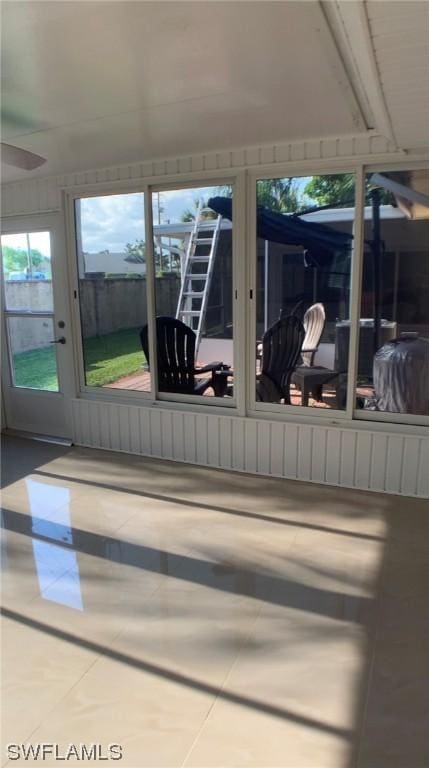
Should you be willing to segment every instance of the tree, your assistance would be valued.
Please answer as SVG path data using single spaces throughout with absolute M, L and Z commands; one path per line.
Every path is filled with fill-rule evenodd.
M 196 216 L 200 203 L 200 199 L 194 199 L 194 209 L 185 209 L 180 216 L 180 220 L 183 222 L 191 222 L 195 220 Z M 217 214 L 214 211 L 208 210 L 201 215 L 202 220 L 206 220 L 213 219 L 217 218 Z M 201 200 L 201 204 L 202 208 L 207 208 L 208 200 Z
M 4 268 L 6 272 L 21 271 L 30 272 L 30 267 L 28 254 L 27 250 L 19 248 L 15 248 L 6 245 L 2 245 L 3 261 Z M 43 254 L 38 249 L 30 249 L 31 263 L 32 267 L 38 267 L 43 262 L 44 258 Z
M 295 212 L 299 208 L 300 202 L 300 197 L 296 182 L 293 178 L 285 178 L 281 179 L 270 179 L 258 181 L 257 188 L 257 204 L 276 212 L 283 213 Z
M 310 198 L 316 205 L 321 206 L 341 207 L 354 206 L 355 202 L 355 176 L 351 173 L 344 174 L 335 174 L 319 176 L 313 176 L 304 188 L 304 194 Z M 388 204 L 393 202 L 392 196 L 389 192 L 381 191 L 381 203 Z M 373 187 L 367 177 L 365 185 L 366 198 Z
M 145 251 L 146 248 L 144 240 L 136 240 L 135 244 L 127 243 L 125 247 L 127 255 L 124 260 L 129 263 L 145 263 L 146 260 Z
M 134 244 L 127 243 L 125 247 L 127 254 L 125 258 L 126 262 L 134 264 L 146 264 L 146 246 L 144 240 L 136 240 Z M 165 261 L 169 256 L 163 253 L 162 249 L 155 248 L 154 253 L 154 260 L 156 276 L 160 276 L 169 271 L 165 266 Z M 178 259 L 177 255 L 173 255 L 172 261 L 177 269 L 177 263 Z M 179 267 L 180 265 L 180 257 L 179 259 Z

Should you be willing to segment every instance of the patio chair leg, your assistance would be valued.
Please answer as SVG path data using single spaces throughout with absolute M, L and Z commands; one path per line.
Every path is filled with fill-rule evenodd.
M 309 390 L 304 381 L 303 383 L 301 393 L 301 405 L 304 406 L 308 406 L 309 396 Z

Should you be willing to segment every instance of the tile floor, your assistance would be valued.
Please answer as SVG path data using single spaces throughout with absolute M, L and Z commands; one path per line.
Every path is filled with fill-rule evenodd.
M 136 768 L 162 766 L 290 768 L 426 768 L 429 764 L 429 600 L 429 502 L 224 472 L 119 454 L 6 438 L 4 444 L 2 518 L 2 601 L 3 765 L 30 765 L 37 761 L 8 761 L 7 743 L 55 743 L 63 755 L 70 744 L 120 744 L 124 757 L 116 764 Z M 65 765 L 50 757 L 42 765 Z

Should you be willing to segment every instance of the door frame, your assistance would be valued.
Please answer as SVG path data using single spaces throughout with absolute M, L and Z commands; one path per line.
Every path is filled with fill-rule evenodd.
M 6 424 L 10 428 L 33 433 L 68 439 L 72 437 L 71 399 L 76 396 L 76 380 L 73 353 L 73 332 L 70 312 L 63 215 L 59 212 L 6 217 L 1 220 L 1 234 L 5 235 L 49 231 L 51 240 L 51 252 L 54 256 L 52 262 L 53 312 L 29 313 L 29 317 L 53 317 L 55 339 L 63 333 L 67 340 L 66 345 L 58 345 L 57 354 L 57 367 L 59 391 L 55 392 L 14 386 L 6 324 L 7 312 L 4 304 L 1 315 L 2 365 L 2 384 Z M 43 418 L 48 414 L 52 414 L 52 420 L 44 427 Z M 3 264 L 1 264 L 2 293 L 4 289 Z M 56 325 L 61 320 L 65 323 L 64 330 Z

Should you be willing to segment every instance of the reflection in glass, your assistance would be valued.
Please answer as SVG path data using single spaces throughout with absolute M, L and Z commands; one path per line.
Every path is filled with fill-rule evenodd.
M 158 363 L 158 389 L 163 392 L 230 397 L 233 393 L 232 216 L 232 186 L 219 187 L 187 188 L 156 193 L 152 196 L 154 228 L 155 290 L 156 300 Z M 148 341 L 143 337 L 143 346 Z
M 21 316 L 6 318 L 14 386 L 42 390 L 59 391 L 56 350 L 56 345 L 51 343 L 54 338 L 54 328 L 53 321 L 50 317 Z
M 133 390 L 150 391 L 150 376 L 140 341 L 140 333 L 143 326 L 147 324 L 144 201 L 143 192 L 117 195 L 107 195 L 75 200 L 76 242 L 79 279 L 79 293 L 84 362 L 85 382 L 88 386 Z
M 359 409 L 386 412 L 419 415 L 429 414 L 429 170 L 424 170 L 382 172 L 368 175 L 366 180 L 365 247 L 363 271 L 356 404 Z
M 256 401 L 322 408 L 345 409 L 349 355 L 342 345 L 339 328 L 350 318 L 350 286 L 353 243 L 355 180 L 353 173 L 275 179 L 261 179 L 257 183 L 256 340 Z

